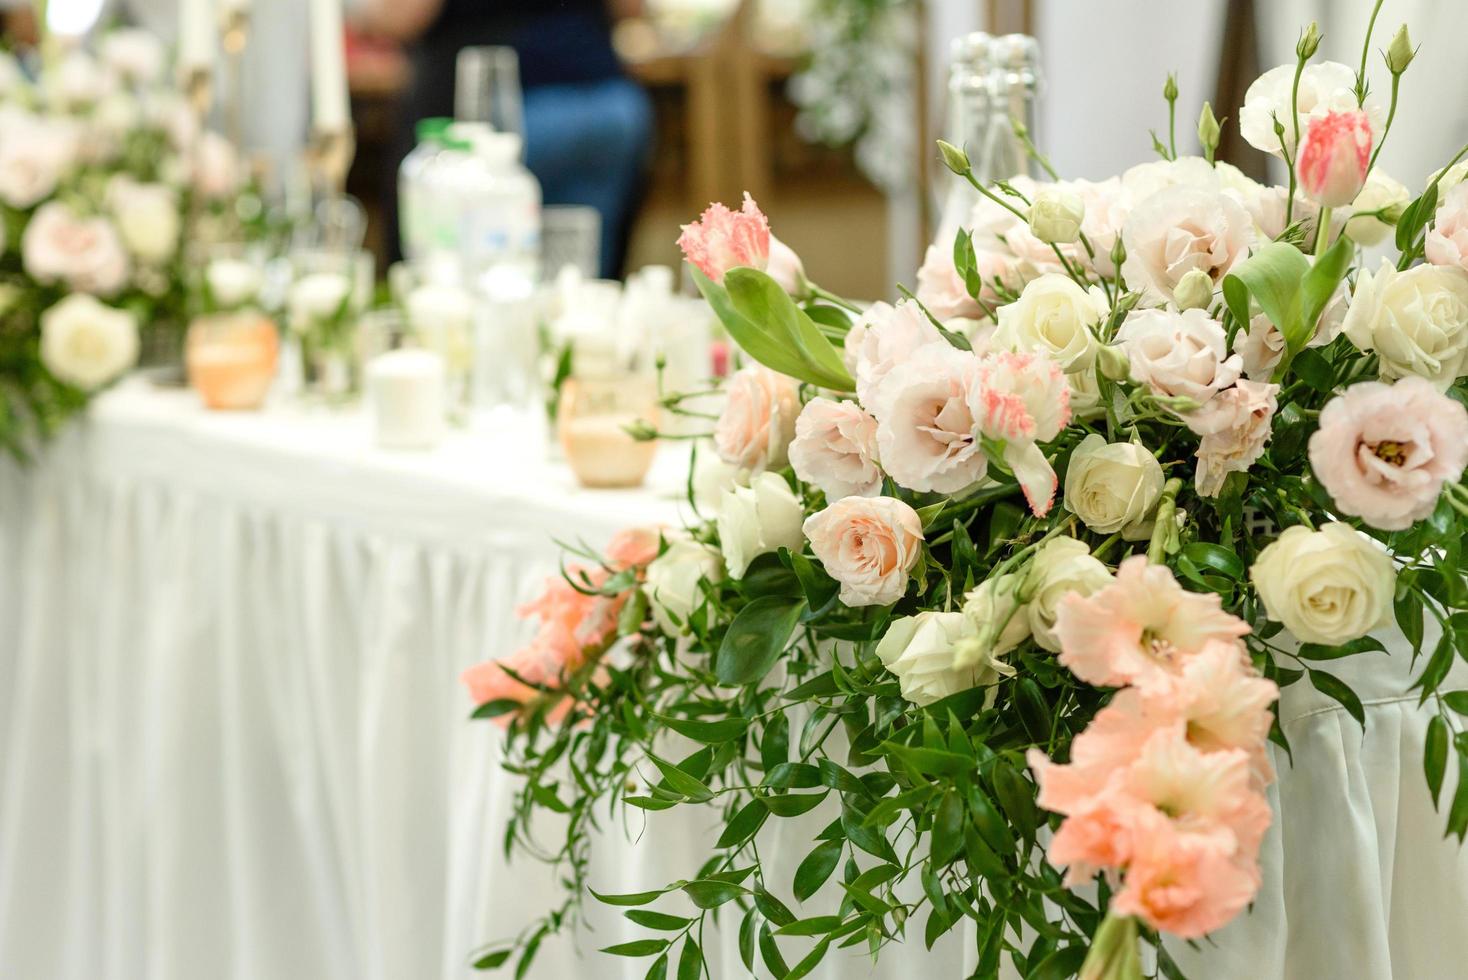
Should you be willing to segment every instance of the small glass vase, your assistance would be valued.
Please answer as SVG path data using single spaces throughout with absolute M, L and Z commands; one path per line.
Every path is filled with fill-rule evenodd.
M 257 310 L 200 316 L 190 324 L 185 345 L 185 361 L 189 383 L 199 394 L 206 407 L 213 410 L 255 410 L 262 405 L 275 377 L 278 363 L 279 339 L 275 323 Z
M 643 484 L 655 456 L 656 442 L 635 440 L 626 430 L 627 426 L 640 422 L 656 425 L 659 413 L 655 381 L 643 374 L 629 373 L 567 378 L 562 388 L 557 421 L 558 441 L 580 485 L 592 488 L 628 488 Z

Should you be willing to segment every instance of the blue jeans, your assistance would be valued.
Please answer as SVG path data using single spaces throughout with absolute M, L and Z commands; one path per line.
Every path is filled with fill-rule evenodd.
M 544 204 L 574 204 L 594 207 L 601 214 L 601 275 L 615 277 L 650 147 L 652 132 L 652 109 L 646 93 L 631 79 L 621 78 L 592 83 L 537 86 L 525 91 L 526 164 L 542 185 Z

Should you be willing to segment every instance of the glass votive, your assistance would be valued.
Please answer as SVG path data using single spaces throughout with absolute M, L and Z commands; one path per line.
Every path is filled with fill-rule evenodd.
M 374 260 L 370 253 L 361 250 L 303 249 L 291 254 L 293 280 L 287 295 L 287 317 L 291 332 L 299 342 L 306 390 L 330 397 L 347 396 L 357 389 L 357 364 L 354 358 L 355 334 L 359 318 L 372 299 Z
M 375 441 L 384 448 L 403 449 L 431 449 L 443 439 L 445 419 L 445 374 L 443 358 L 431 350 L 399 349 L 380 354 L 365 366 L 365 390 Z
M 260 247 L 240 242 L 212 243 L 203 247 L 202 276 L 199 281 L 196 308 L 206 313 L 228 312 L 260 307 L 266 282 L 267 255 Z
M 216 410 L 252 410 L 261 407 L 276 374 L 279 342 L 276 324 L 261 312 L 245 311 L 198 316 L 189 326 L 185 346 L 185 365 L 190 385 L 198 392 L 206 407 Z
M 474 295 L 460 283 L 456 268 L 416 267 L 401 263 L 390 270 L 389 279 L 395 300 L 402 310 L 410 331 L 421 347 L 439 353 L 444 360 L 449 403 L 452 411 L 461 412 L 469 408 L 474 366 L 474 344 L 473 335 L 476 307 Z
M 624 428 L 638 421 L 656 424 L 658 415 L 657 393 L 654 380 L 641 373 L 575 375 L 567 379 L 562 388 L 557 423 L 559 441 L 567 460 L 581 485 L 594 488 L 636 487 L 642 484 L 655 456 L 656 442 L 637 441 Z

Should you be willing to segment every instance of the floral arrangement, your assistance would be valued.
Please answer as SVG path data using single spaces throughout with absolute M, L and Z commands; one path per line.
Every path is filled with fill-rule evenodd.
M 32 81 L 17 58 L 0 51 L 0 334 L 0 446 L 24 459 L 38 442 L 86 404 L 90 396 L 134 365 L 150 339 L 176 348 L 185 322 L 185 242 L 219 232 L 241 218 L 240 196 L 245 180 L 233 146 L 219 134 L 201 129 L 197 114 L 172 83 L 165 49 L 155 37 L 141 30 L 121 29 L 101 37 L 94 51 L 79 47 L 62 50 L 58 38 L 46 42 L 53 55 Z
M 527 965 L 546 936 L 576 920 L 599 814 L 694 806 L 718 810 L 724 826 L 704 865 L 665 887 L 636 894 L 592 893 L 648 932 L 605 952 L 649 959 L 648 977 L 699 977 L 712 917 L 737 931 L 745 967 L 785 979 L 806 975 L 833 948 L 935 940 L 967 921 L 975 925 L 978 976 L 996 976 L 1005 960 L 1026 977 L 1141 978 L 1144 954 L 1168 977 L 1182 976 L 1162 940 L 1202 938 L 1245 912 L 1260 885 L 1259 848 L 1272 816 L 1264 791 L 1291 750 L 1273 710 L 1281 687 L 1308 683 L 1366 724 L 1362 700 L 1326 666 L 1344 657 L 1384 657 L 1383 631 L 1399 630 L 1418 665 L 1412 689 L 1431 713 L 1423 772 L 1451 835 L 1468 833 L 1468 777 L 1440 801 L 1450 757 L 1468 774 L 1468 742 L 1456 731 L 1468 693 L 1441 689 L 1456 656 L 1468 658 L 1468 586 L 1461 555 L 1468 518 L 1468 186 L 1463 151 L 1415 197 L 1375 167 L 1413 51 L 1404 27 L 1384 52 L 1393 98 L 1383 108 L 1360 68 L 1314 61 L 1319 32 L 1303 33 L 1295 62 L 1267 73 L 1250 88 L 1238 121 L 1246 138 L 1288 165 L 1288 187 L 1261 186 L 1213 157 L 1221 124 L 1205 104 L 1199 121 L 1203 158 L 1178 157 L 1171 131 L 1158 159 L 1102 183 L 1021 177 L 981 186 L 961 149 L 940 145 L 949 168 L 979 194 L 955 241 L 935 243 L 907 300 L 861 308 L 815 287 L 754 205 L 711 207 L 680 241 L 703 293 L 749 362 L 731 377 L 711 443 L 690 477 L 691 526 L 628 532 L 603 555 L 587 551 L 522 612 L 542 622 L 529 647 L 466 673 L 477 712 L 508 727 L 512 770 L 525 780 L 505 840 L 553 861 L 569 888 L 565 902 L 517 938 L 485 948 L 478 966 Z M 812 846 L 794 870 L 762 863 L 759 842 L 770 821 L 804 818 Z M 557 842 L 536 839 L 539 813 L 559 814 Z M 1396 257 L 1369 263 L 1362 251 L 1392 239 Z

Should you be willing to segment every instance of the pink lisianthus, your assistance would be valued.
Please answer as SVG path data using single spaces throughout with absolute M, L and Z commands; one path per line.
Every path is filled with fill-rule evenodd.
M 1296 169 L 1302 191 L 1307 197 L 1325 207 L 1344 207 L 1352 203 L 1364 187 L 1369 168 L 1373 139 L 1372 127 L 1366 111 L 1359 109 L 1332 111 L 1311 121 L 1301 143 Z
M 1240 379 L 1233 387 L 1218 393 L 1197 412 L 1185 415 L 1184 420 L 1203 437 L 1195 454 L 1198 460 L 1195 485 L 1201 497 L 1215 497 L 1221 492 L 1228 473 L 1247 472 L 1262 454 L 1272 431 L 1272 420 L 1277 408 L 1278 385 Z
M 1149 564 L 1144 556 L 1134 556 L 1121 563 L 1113 583 L 1089 596 L 1071 595 L 1060 601 L 1055 629 L 1061 645 L 1060 661 L 1085 682 L 1101 686 L 1137 685 L 1145 691 L 1167 683 L 1211 641 L 1234 643 L 1251 630 L 1245 622 L 1223 611 L 1219 596 L 1184 591 L 1166 567 Z
M 978 318 L 987 314 L 984 306 L 968 293 L 965 282 L 958 273 L 953 261 L 951 249 L 945 249 L 937 245 L 930 245 L 926 251 L 923 263 L 917 274 L 916 299 L 935 316 L 942 320 L 958 317 Z M 987 270 L 980 269 L 981 277 Z M 988 299 L 994 298 L 991 290 Z M 997 270 L 989 269 L 989 275 Z
M 889 475 L 902 487 L 918 492 L 956 493 L 978 482 L 986 473 L 987 461 L 977 437 L 977 421 L 972 412 L 970 394 L 976 361 L 973 355 L 940 342 L 922 347 L 910 355 L 883 380 L 876 400 L 879 404 L 877 438 L 881 460 Z
M 877 422 L 854 402 L 833 400 L 818 397 L 807 403 L 796 421 L 796 436 L 789 449 L 790 462 L 801 479 L 822 489 L 831 502 L 849 496 L 875 496 L 881 491 L 883 475 L 877 464 Z
M 760 364 L 752 364 L 735 373 L 727 387 L 727 401 L 714 430 L 715 449 L 723 461 L 753 473 L 783 467 L 788 460 L 788 448 L 795 434 L 796 421 L 801 409 L 797 382 Z
M 920 349 L 934 345 L 950 347 L 917 303 L 903 301 L 894 306 L 883 302 L 876 302 L 859 317 L 848 332 L 843 349 L 843 360 L 854 378 L 860 403 L 879 420 L 884 418 L 887 388 L 884 383 L 890 374 L 906 363 Z
M 747 267 L 765 271 L 770 261 L 771 237 L 768 221 L 751 196 L 746 192 L 741 210 L 736 212 L 719 203 L 711 204 L 696 223 L 682 226 L 682 233 L 677 243 L 687 259 L 711 280 L 721 283 L 729 270 L 738 267 Z
M 1445 482 L 1459 481 L 1468 463 L 1468 410 L 1421 377 L 1409 376 L 1389 385 L 1376 382 L 1357 383 L 1332 400 L 1321 411 L 1319 428 L 1309 441 L 1311 467 L 1340 510 L 1382 530 L 1402 530 L 1431 515 Z
M 1069 381 L 1056 363 L 1046 355 L 1029 352 L 996 352 L 980 359 L 968 397 L 969 409 L 979 432 L 986 438 L 1004 443 L 1003 457 L 1019 483 L 1034 515 L 1043 517 L 1051 507 L 1058 481 L 1055 473 L 1038 444 L 1054 440 L 1071 419 Z

